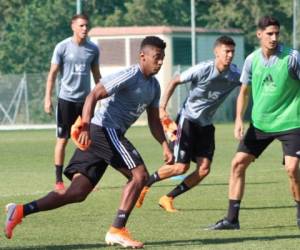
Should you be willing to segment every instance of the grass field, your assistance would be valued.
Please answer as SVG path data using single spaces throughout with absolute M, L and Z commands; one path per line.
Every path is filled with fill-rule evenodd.
M 159 198 L 176 185 L 179 181 L 169 180 L 155 184 L 146 199 L 143 208 L 134 210 L 129 220 L 128 227 L 136 238 L 145 242 L 146 249 L 279 249 L 300 249 L 300 232 L 296 225 L 294 203 L 289 193 L 287 176 L 281 164 L 282 158 L 281 147 L 278 142 L 273 143 L 259 159 L 248 169 L 246 191 L 240 214 L 241 230 L 233 231 L 207 231 L 202 229 L 223 217 L 227 210 L 227 189 L 230 161 L 235 151 L 237 142 L 233 138 L 233 125 L 217 125 L 216 134 L 217 148 L 211 174 L 202 184 L 175 200 L 175 205 L 181 212 L 174 214 L 169 214 L 160 209 L 157 203 Z M 24 219 L 22 224 L 16 228 L 13 240 L 7 240 L 1 233 L 0 238 L 0 249 L 45 249 L 49 250 L 94 249 L 102 249 L 106 247 L 104 240 L 105 234 L 113 219 L 119 202 L 121 188 L 126 180 L 114 170 L 110 168 L 106 173 L 99 186 L 100 190 L 91 194 L 85 202 L 71 205 L 52 211 L 35 214 Z M 53 129 L 43 131 L 20 131 L 8 132 L 1 131 L 0 158 L 0 207 L 4 207 L 7 202 L 27 202 L 38 198 L 52 189 L 54 180 L 53 155 L 53 148 L 55 141 L 55 135 Z M 160 146 L 151 137 L 146 127 L 129 129 L 128 136 L 143 156 L 151 174 L 162 162 Z M 68 160 L 75 146 L 69 145 L 67 158 Z M 5 215 L 1 213 L 0 220 L 4 223 Z M 110 247 L 107 249 L 118 249 L 118 247 Z

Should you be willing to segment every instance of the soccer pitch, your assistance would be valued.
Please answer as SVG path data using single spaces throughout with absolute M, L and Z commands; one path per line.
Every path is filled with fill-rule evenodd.
M 216 151 L 211 173 L 199 186 L 175 199 L 175 206 L 181 212 L 170 214 L 165 212 L 158 205 L 158 199 L 172 189 L 180 181 L 172 180 L 165 180 L 154 185 L 146 197 L 143 207 L 139 209 L 134 209 L 127 225 L 135 238 L 144 242 L 146 249 L 286 249 L 300 249 L 300 231 L 296 225 L 294 202 L 290 196 L 288 179 L 281 163 L 282 159 L 281 147 L 278 142 L 274 142 L 256 162 L 251 165 L 247 172 L 246 189 L 240 213 L 241 230 L 231 231 L 208 231 L 203 229 L 226 215 L 228 202 L 227 194 L 229 171 L 231 159 L 235 152 L 237 143 L 233 137 L 233 124 L 216 125 Z M 49 250 L 92 249 L 101 249 L 106 248 L 104 238 L 107 231 L 114 218 L 120 198 L 121 188 L 127 180 L 110 167 L 99 184 L 99 191 L 92 192 L 90 196 L 82 203 L 72 204 L 56 210 L 31 215 L 24 219 L 22 224 L 17 227 L 12 240 L 7 240 L 2 233 L 0 236 L 0 249 L 45 249 Z M 3 209 L 5 205 L 10 202 L 22 203 L 31 201 L 40 197 L 52 189 L 54 182 L 53 154 L 55 139 L 55 130 L 45 130 L 43 131 L 1 131 L 0 192 L 0 205 Z M 127 135 L 142 155 L 150 173 L 157 169 L 162 163 L 162 154 L 161 147 L 151 136 L 147 127 L 134 127 L 129 130 Z M 74 146 L 69 144 L 66 159 L 68 160 L 73 152 Z M 1 213 L 0 219 L 4 225 L 5 215 Z M 110 247 L 107 249 L 119 249 L 119 247 Z M 192 163 L 191 170 L 195 168 Z

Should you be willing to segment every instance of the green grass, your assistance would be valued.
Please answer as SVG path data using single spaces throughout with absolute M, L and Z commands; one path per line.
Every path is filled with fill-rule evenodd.
M 174 187 L 179 182 L 168 180 L 155 184 L 146 199 L 144 205 L 141 209 L 135 209 L 130 217 L 128 225 L 134 236 L 146 244 L 146 249 L 281 249 L 300 249 L 300 232 L 295 223 L 295 207 L 289 191 L 288 179 L 281 164 L 282 158 L 281 147 L 278 142 L 273 143 L 257 161 L 250 166 L 247 173 L 247 184 L 240 214 L 241 230 L 237 231 L 206 231 L 202 229 L 215 222 L 224 216 L 227 210 L 227 194 L 229 171 L 231 159 L 235 152 L 237 143 L 233 138 L 233 125 L 216 125 L 216 152 L 211 173 L 198 187 L 179 197 L 175 201 L 175 205 L 181 212 L 174 214 L 169 214 L 161 210 L 157 204 L 159 198 Z M 62 250 L 79 249 L 101 249 L 105 247 L 104 238 L 106 232 L 112 222 L 119 203 L 121 189 L 126 181 L 122 176 L 110 167 L 100 183 L 100 190 L 91 194 L 85 202 L 71 205 L 49 212 L 45 212 L 29 216 L 15 229 L 13 240 L 7 240 L 1 233 L 0 238 L 0 249 L 44 249 L 51 250 L 58 249 Z M 45 194 L 52 189 L 54 180 L 53 151 L 55 136 L 53 129 L 46 131 L 35 131 L 1 132 L 0 157 L 0 207 L 4 207 L 7 202 L 27 202 L 38 198 Z M 160 146 L 154 141 L 145 127 L 129 129 L 128 136 L 143 156 L 150 173 L 157 169 L 162 163 L 162 154 Z M 70 143 L 67 154 L 67 160 L 71 156 L 74 146 Z M 5 216 L 1 213 L 0 219 L 4 222 Z M 117 247 L 111 247 L 107 249 L 120 249 Z

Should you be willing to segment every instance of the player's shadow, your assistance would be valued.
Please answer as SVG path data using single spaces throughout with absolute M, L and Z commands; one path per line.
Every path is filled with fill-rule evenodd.
M 270 210 L 279 209 L 295 208 L 295 205 L 289 205 L 285 206 L 272 206 L 254 207 L 242 207 L 241 210 L 265 210 L 272 209 Z M 214 208 L 210 207 L 204 208 L 192 208 L 188 207 L 190 208 L 179 208 L 179 212 L 182 211 L 227 211 L 227 209 L 226 207 L 222 208 Z
M 201 246 L 210 245 L 219 245 L 217 244 L 224 245 L 224 247 L 227 247 L 223 244 L 239 243 L 243 242 L 247 243 L 249 241 L 273 241 L 283 239 L 281 240 L 288 239 L 300 239 L 300 235 L 285 235 L 279 236 L 275 235 L 277 236 L 272 236 L 244 237 L 224 238 L 202 239 L 181 240 L 161 241 L 149 242 L 145 242 L 145 247 L 150 246 L 159 248 L 163 246 L 163 247 L 170 246 L 168 247 L 177 246 L 182 246 L 186 248 L 188 248 L 188 246 L 193 246 L 197 245 Z
M 168 179 L 164 182 L 159 184 L 158 183 L 150 187 L 152 188 L 171 187 L 175 187 L 173 186 L 178 184 L 176 183 L 179 183 L 183 180 L 174 180 Z M 110 186 L 103 186 L 103 188 L 100 184 L 97 191 L 106 190 L 117 189 L 121 189 L 125 186 L 124 185 Z M 220 183 L 203 183 L 199 184 L 196 188 L 203 186 L 228 186 L 228 182 L 222 182 Z M 249 182 L 245 184 L 248 185 L 262 185 L 275 184 L 280 182 L 269 181 L 267 182 Z
M 46 245 L 33 246 L 15 247 L 17 246 L 11 247 L 0 247 L 0 250 L 18 250 L 16 249 L 23 250 L 70 250 L 89 249 L 94 249 L 107 248 L 107 245 L 103 243 L 104 244 L 99 243 L 101 244 L 86 244 L 60 245 L 50 245 L 52 246 Z

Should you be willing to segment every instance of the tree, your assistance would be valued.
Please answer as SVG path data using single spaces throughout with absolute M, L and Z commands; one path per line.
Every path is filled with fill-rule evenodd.
M 21 73 L 25 71 L 29 73 L 39 72 L 48 70 L 53 49 L 56 43 L 71 34 L 69 23 L 70 17 L 74 14 L 75 6 L 74 1 L 63 1 L 55 0 L 49 1 L 30 0 L 32 1 L 20 0 L 14 0 L 10 1 L 0 1 L 0 7 L 5 14 L 2 20 L 2 25 L 0 45 L 0 72 L 7 73 Z
M 218 0 L 211 5 L 206 15 L 198 16 L 198 21 L 204 21 L 207 28 L 239 28 L 244 32 L 245 40 L 246 54 L 248 54 L 254 49 L 257 44 L 256 33 L 256 25 L 260 17 L 267 15 L 275 16 L 281 23 L 281 38 L 283 42 L 290 44 L 292 31 L 292 1 L 270 0 L 261 1 L 257 0 L 236 0 L 226 1 Z

